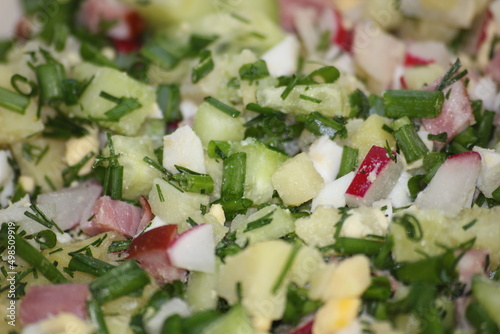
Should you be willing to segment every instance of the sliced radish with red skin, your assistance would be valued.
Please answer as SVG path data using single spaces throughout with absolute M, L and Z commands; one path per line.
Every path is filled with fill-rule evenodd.
M 385 148 L 373 145 L 363 161 L 346 192 L 346 202 L 349 207 L 368 206 L 374 202 L 385 198 L 388 196 L 399 178 L 403 170 L 401 162 L 396 158 L 397 162 L 393 161 L 387 152 Z M 397 155 L 394 151 L 393 153 L 397 158 Z
M 415 204 L 422 209 L 437 209 L 442 211 L 449 216 L 454 216 L 462 209 L 471 206 L 475 190 L 481 167 L 481 155 L 473 151 L 468 151 L 451 156 L 441 165 L 428 185 L 417 197 Z
M 418 66 L 426 65 L 431 64 L 436 62 L 432 59 L 426 59 L 412 54 L 408 52 L 407 52 L 405 56 L 404 65 L 405 67 Z
M 200 224 L 186 231 L 173 241 L 168 250 L 168 256 L 171 263 L 176 267 L 191 270 L 209 273 L 215 272 L 215 245 L 212 225 L 206 224 Z
M 288 333 L 289 334 L 312 334 L 312 332 L 314 321 L 314 317 L 312 316 L 308 316 L 295 328 Z
M 128 250 L 129 255 L 128 258 L 136 259 L 144 269 L 150 273 L 157 281 L 160 284 L 171 282 L 175 280 L 185 280 L 187 276 L 185 270 L 177 268 L 170 262 L 168 255 L 168 250 L 172 245 L 178 236 L 177 229 L 177 225 L 172 224 L 159 227 L 148 231 L 133 239 Z

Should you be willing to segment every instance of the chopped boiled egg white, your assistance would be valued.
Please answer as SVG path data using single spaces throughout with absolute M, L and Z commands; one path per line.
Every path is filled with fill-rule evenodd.
M 308 152 L 309 156 L 318 172 L 323 178 L 325 183 L 328 183 L 334 180 L 339 170 L 342 156 L 343 148 L 325 135 L 318 138 L 310 147 Z
M 13 195 L 14 191 L 14 172 L 8 161 L 11 156 L 9 152 L 4 150 L 0 150 L 0 205 L 5 207 L 8 203 L 8 199 Z
M 477 186 L 480 191 L 488 198 L 492 198 L 492 193 L 500 187 L 500 153 L 495 152 L 494 150 L 478 147 L 474 147 L 473 150 L 481 155 L 481 167 L 478 179 L 477 180 Z
M 94 333 L 95 329 L 93 325 L 89 322 L 85 321 L 73 314 L 69 313 L 61 313 L 56 316 L 48 318 L 39 322 L 24 327 L 22 333 L 25 334 L 89 334 Z
M 99 142 L 98 131 L 96 128 L 92 128 L 88 127 L 87 130 L 89 133 L 81 138 L 73 137 L 66 141 L 66 146 L 65 157 L 66 163 L 70 166 L 77 164 L 84 159 L 87 154 L 92 153 L 97 154 L 99 151 Z M 96 158 L 92 157 L 82 166 L 77 175 L 84 175 L 90 173 L 95 159 Z
M 205 174 L 206 173 L 204 153 L 201 141 L 192 129 L 188 126 L 182 126 L 172 133 L 164 137 L 163 166 L 169 171 L 173 173 L 177 172 L 175 165 L 187 168 L 195 172 Z
M 296 36 L 292 34 L 287 34 L 282 41 L 266 52 L 261 58 L 266 61 L 267 67 L 270 74 L 277 77 L 281 76 L 290 75 L 296 72 L 298 64 L 300 44 Z
M 356 318 L 361 306 L 361 299 L 359 298 L 350 297 L 348 298 L 332 299 L 328 301 L 317 311 L 313 326 L 313 334 L 332 334 L 349 326 Z
M 315 198 L 313 199 L 311 208 L 314 212 L 318 206 L 331 206 L 337 208 L 345 207 L 346 203 L 345 193 L 355 176 L 355 172 L 351 172 L 333 181 L 326 184 Z
M 150 309 L 145 313 L 146 321 L 145 326 L 149 334 L 158 334 L 162 333 L 162 328 L 164 321 L 172 315 L 177 314 L 183 317 L 189 316 L 191 313 L 189 306 L 185 301 L 179 298 L 175 297 L 161 305 L 159 309 L 154 313 L 152 309 Z
M 209 214 L 216 218 L 217 222 L 221 224 L 223 226 L 226 220 L 223 208 L 221 204 L 215 204 L 210 207 Z

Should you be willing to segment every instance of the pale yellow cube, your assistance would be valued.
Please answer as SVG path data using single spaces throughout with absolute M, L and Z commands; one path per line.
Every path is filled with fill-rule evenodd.
M 295 221 L 295 232 L 299 238 L 303 240 L 307 245 L 315 247 L 322 247 L 330 245 L 334 243 L 335 224 L 340 220 L 341 216 L 337 209 L 332 207 L 320 206 L 309 216 L 300 218 Z
M 359 150 L 358 161 L 362 161 L 370 149 L 373 145 L 385 147 L 387 142 L 393 151 L 396 149 L 396 141 L 393 135 L 383 129 L 384 125 L 390 126 L 390 120 L 377 114 L 373 114 L 367 118 L 364 122 L 352 136 L 351 139 L 351 146 Z
M 303 152 L 285 162 L 281 167 L 276 170 L 272 177 L 272 183 L 283 201 L 287 205 L 292 205 L 296 206 L 308 201 L 317 196 L 324 185 L 324 181 L 320 174 L 316 170 L 312 162 L 308 156 L 307 153 Z

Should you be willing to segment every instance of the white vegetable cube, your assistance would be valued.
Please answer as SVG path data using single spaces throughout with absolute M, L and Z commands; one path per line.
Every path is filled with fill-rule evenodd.
M 361 306 L 361 298 L 344 298 L 342 299 L 332 299 L 325 304 L 317 311 L 313 326 L 313 333 L 318 334 L 329 334 L 334 333 L 349 326 L 356 318 Z
M 337 175 L 340 168 L 341 161 L 343 150 L 343 148 L 333 141 L 326 135 L 317 139 L 310 147 L 308 152 L 309 156 L 318 172 L 323 178 L 325 183 L 333 181 Z
M 292 34 L 287 34 L 283 40 L 265 53 L 262 57 L 266 62 L 269 71 L 271 75 L 277 77 L 287 75 L 291 75 L 296 72 L 298 63 L 299 56 L 300 44 L 296 36 Z
M 177 173 L 176 165 L 184 167 L 196 172 L 204 174 L 206 173 L 204 152 L 201 141 L 192 129 L 188 126 L 184 126 L 179 128 L 171 134 L 164 137 L 163 166 L 169 171 L 173 173 Z
M 272 183 L 283 201 L 287 205 L 292 205 L 296 206 L 308 201 L 317 196 L 324 185 L 322 177 L 316 170 L 307 153 L 303 152 L 285 162 L 281 167 L 276 170 L 272 177 Z
M 201 205 L 208 206 L 209 202 L 209 196 L 195 193 L 183 192 L 169 183 L 161 179 L 155 179 L 149 195 L 149 201 L 153 214 L 158 215 L 166 224 L 178 224 L 185 221 L 192 215 L 199 214 Z
M 44 126 L 42 120 L 37 117 L 37 110 L 36 103 L 32 102 L 27 108 L 23 115 L 4 108 L 0 108 L 0 124 L 2 124 L 2 131 L 0 131 L 0 144 L 11 144 L 29 137 L 43 130 Z
M 118 160 L 119 164 L 123 166 L 123 197 L 127 199 L 134 199 L 148 194 L 155 178 L 161 177 L 162 173 L 150 166 L 144 161 L 144 157 L 148 157 L 154 160 L 155 156 L 152 140 L 148 137 L 131 137 L 116 135 L 112 137 L 115 152 L 119 155 Z
M 474 147 L 473 150 L 481 155 L 481 167 L 479 176 L 477 180 L 477 187 L 486 197 L 491 198 L 493 193 L 500 185 L 500 154 L 492 150 L 479 147 Z
M 295 232 L 299 238 L 303 240 L 307 245 L 315 247 L 322 247 L 330 245 L 334 243 L 335 224 L 341 219 L 341 215 L 337 209 L 331 207 L 319 206 L 311 215 L 297 219 L 295 222 Z
M 471 206 L 476 185 L 481 169 L 481 155 L 473 151 L 468 151 L 448 157 L 445 162 L 441 165 L 428 185 L 423 191 L 419 193 L 415 201 L 415 205 L 422 209 L 435 209 L 442 210 L 447 216 L 454 216 L 462 209 Z
M 336 208 L 340 208 L 346 206 L 346 199 L 345 194 L 355 175 L 355 172 L 351 172 L 339 178 L 326 184 L 315 198 L 313 199 L 311 207 L 313 211 L 320 206 L 330 206 Z

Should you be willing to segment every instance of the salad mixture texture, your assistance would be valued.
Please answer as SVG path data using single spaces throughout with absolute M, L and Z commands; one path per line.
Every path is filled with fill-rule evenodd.
M 287 333 L 291 334 L 426 333 L 500 333 L 500 0 L 467 0 L 22 0 L 23 15 L 12 38 L 0 42 L 0 301 L 0 333 L 191 333 L 216 334 Z

